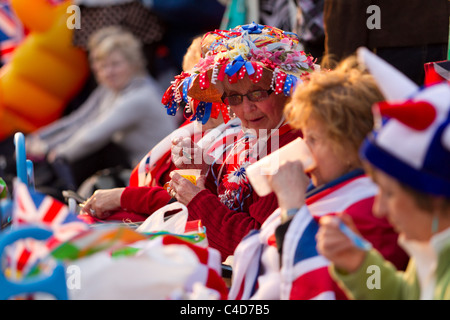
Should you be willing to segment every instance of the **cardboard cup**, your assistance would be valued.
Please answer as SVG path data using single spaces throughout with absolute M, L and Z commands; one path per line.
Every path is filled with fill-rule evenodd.
M 259 196 L 264 196 L 272 192 L 267 180 L 267 176 L 270 175 L 276 174 L 281 164 L 290 161 L 301 161 L 303 165 L 305 172 L 310 171 L 316 165 L 309 148 L 302 138 L 298 138 L 293 141 L 252 164 L 246 168 L 246 173 L 250 183 Z

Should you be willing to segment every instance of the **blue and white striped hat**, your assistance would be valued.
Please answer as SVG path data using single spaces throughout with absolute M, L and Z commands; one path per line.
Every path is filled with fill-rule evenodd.
M 365 48 L 359 48 L 357 56 L 375 78 L 379 87 L 387 101 L 374 105 L 374 118 L 379 120 L 375 125 L 375 129 L 364 142 L 360 151 L 362 157 L 381 170 L 405 184 L 419 191 L 430 194 L 450 197 L 450 85 L 447 81 L 427 87 L 419 87 L 397 70 L 380 58 Z

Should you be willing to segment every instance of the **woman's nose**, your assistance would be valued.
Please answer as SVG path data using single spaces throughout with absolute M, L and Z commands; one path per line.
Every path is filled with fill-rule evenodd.
M 256 109 L 256 107 L 255 103 L 249 100 L 248 97 L 244 96 L 243 95 L 243 99 L 241 104 L 244 111 L 245 112 L 247 113 L 252 112 Z
M 111 72 L 110 68 L 108 67 L 104 67 L 102 68 L 97 71 L 98 75 L 104 78 L 109 76 Z

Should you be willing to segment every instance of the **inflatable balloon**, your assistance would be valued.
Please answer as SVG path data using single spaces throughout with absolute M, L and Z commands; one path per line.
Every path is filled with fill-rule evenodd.
M 73 30 L 68 27 L 67 22 L 71 14 L 67 12 L 67 7 L 71 5 L 71 1 L 65 1 L 57 5 L 51 4 L 49 0 L 11 0 L 11 4 L 15 12 L 23 24 L 30 32 L 20 46 L 16 48 L 10 61 L 0 69 L 0 141 L 18 131 L 29 133 L 59 118 L 68 102 L 79 92 L 89 73 L 89 66 L 86 51 L 72 46 L 72 38 Z

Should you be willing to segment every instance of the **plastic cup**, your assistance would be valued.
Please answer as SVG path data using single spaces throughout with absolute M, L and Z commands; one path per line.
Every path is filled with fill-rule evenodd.
M 189 180 L 189 181 L 195 185 L 196 185 L 197 180 L 200 176 L 201 174 L 201 170 L 199 169 L 179 169 L 174 171 L 181 175 L 183 177 Z
M 246 169 L 246 173 L 250 183 L 259 196 L 265 196 L 272 192 L 267 180 L 267 176 L 275 174 L 278 170 L 281 164 L 290 161 L 301 161 L 303 165 L 305 172 L 312 170 L 316 165 L 309 148 L 302 138 L 298 138 L 293 141 L 250 165 Z

